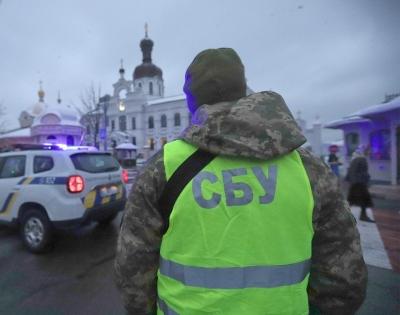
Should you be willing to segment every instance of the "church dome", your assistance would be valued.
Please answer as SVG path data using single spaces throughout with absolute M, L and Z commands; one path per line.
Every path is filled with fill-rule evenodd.
M 139 79 L 145 77 L 152 77 L 157 76 L 162 77 L 162 70 L 158 67 L 152 63 L 142 63 L 142 64 L 136 67 L 134 71 L 133 78 L 134 80 Z
M 44 112 L 48 105 L 43 102 L 39 102 L 30 107 L 28 111 L 31 115 L 35 117 L 40 115 Z
M 152 63 L 151 55 L 154 43 L 148 36 L 147 29 L 147 23 L 145 29 L 145 38 L 141 39 L 140 46 L 143 55 L 142 64 L 136 67 L 133 74 L 133 80 L 139 79 L 145 77 L 152 77 L 159 76 L 162 80 L 162 70 L 158 67 Z
M 35 126 L 44 124 L 48 124 L 50 122 L 62 125 L 81 126 L 80 121 L 80 116 L 78 112 L 68 106 L 56 105 L 50 105 L 52 106 L 47 106 L 46 110 L 36 117 L 33 125 Z M 56 117 L 55 121 L 53 117 Z

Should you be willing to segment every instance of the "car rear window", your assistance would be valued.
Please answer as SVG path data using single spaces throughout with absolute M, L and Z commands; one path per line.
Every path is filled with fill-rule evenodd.
M 108 154 L 94 153 L 80 153 L 71 155 L 71 159 L 76 169 L 79 170 L 91 173 L 99 173 L 117 171 L 120 167 L 118 162 L 115 158 Z

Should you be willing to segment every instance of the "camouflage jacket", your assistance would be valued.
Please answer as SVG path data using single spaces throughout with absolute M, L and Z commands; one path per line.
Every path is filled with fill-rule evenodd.
M 359 234 L 347 203 L 343 198 L 336 178 L 322 161 L 301 147 L 305 139 L 282 98 L 279 94 L 272 92 L 261 92 L 243 98 L 235 102 L 225 102 L 212 105 L 203 105 L 196 111 L 191 124 L 181 135 L 181 139 L 216 154 L 257 158 L 268 160 L 295 150 L 299 152 L 310 181 L 314 199 L 313 220 L 314 236 L 312 244 L 312 262 L 308 291 L 310 304 L 318 308 L 322 314 L 353 314 L 361 304 L 365 296 L 367 277 L 367 273 L 360 246 Z M 163 191 L 166 181 L 162 149 L 149 161 L 138 177 L 131 190 L 119 237 L 115 265 L 116 283 L 122 294 L 123 300 L 128 313 L 137 315 L 156 314 L 157 286 L 157 272 L 159 261 L 159 253 L 162 237 L 163 221 L 158 208 L 158 201 Z

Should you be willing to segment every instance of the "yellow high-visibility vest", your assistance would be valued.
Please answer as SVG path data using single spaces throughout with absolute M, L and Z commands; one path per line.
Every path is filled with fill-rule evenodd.
M 269 161 L 222 156 L 218 156 L 200 171 L 185 187 L 177 199 L 170 215 L 168 230 L 163 237 L 160 252 L 160 267 L 158 271 L 158 314 L 173 315 L 178 314 L 201 315 L 206 314 L 241 315 L 281 315 L 308 314 L 308 301 L 307 288 L 311 258 L 311 250 L 313 233 L 312 214 L 314 203 L 309 180 L 298 152 L 294 151 L 289 154 Z M 164 162 L 167 181 L 175 171 L 198 148 L 181 140 L 176 140 L 164 145 Z

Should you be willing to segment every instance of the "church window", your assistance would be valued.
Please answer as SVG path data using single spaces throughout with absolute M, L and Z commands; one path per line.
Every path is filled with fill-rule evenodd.
M 139 89 L 140 88 L 142 88 L 142 83 L 140 81 L 138 84 Z
M 115 121 L 113 120 L 111 120 L 111 130 L 114 131 L 115 129 Z
M 179 113 L 175 113 L 174 118 L 174 126 L 180 126 L 181 124 L 181 118 Z
M 73 146 L 74 144 L 74 140 L 73 136 L 69 135 L 68 135 L 66 139 L 66 144 L 69 146 Z
M 153 129 L 154 127 L 154 119 L 151 115 L 148 119 L 148 127 L 149 129 Z
M 166 128 L 167 126 L 167 118 L 165 114 L 164 113 L 161 117 L 161 126 L 162 128 Z
M 150 82 L 149 85 L 149 94 L 152 95 L 153 95 L 153 82 Z
M 119 130 L 124 131 L 126 131 L 127 127 L 126 129 L 126 116 L 124 115 L 122 116 L 120 116 L 119 119 Z
M 135 117 L 132 117 L 131 122 L 132 128 L 130 129 L 135 130 L 136 128 L 136 121 Z
M 132 137 L 132 144 L 135 145 L 136 145 L 136 137 Z

